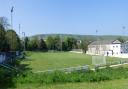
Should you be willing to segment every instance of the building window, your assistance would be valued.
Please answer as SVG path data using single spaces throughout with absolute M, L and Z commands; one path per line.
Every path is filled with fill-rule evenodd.
M 116 46 L 117 48 L 119 47 L 117 46 Z
M 114 45 L 113 48 L 115 47 Z

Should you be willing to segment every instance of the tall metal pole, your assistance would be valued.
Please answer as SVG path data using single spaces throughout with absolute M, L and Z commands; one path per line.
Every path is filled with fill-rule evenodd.
M 62 39 L 62 35 L 61 34 L 59 35 L 60 39 L 60 48 L 61 46 L 60 51 L 62 51 L 62 41 L 63 43 Z
M 11 12 L 11 29 L 13 30 L 13 9 L 14 7 L 12 5 Z M 12 39 L 11 50 L 9 51 L 13 51 L 13 32 L 12 32 L 11 36 L 12 34 Z M 11 63 L 13 60 L 13 55 L 11 58 Z
M 19 38 L 20 36 L 20 31 L 21 27 L 19 23 Z
M 25 41 L 25 32 L 22 32 L 24 41 L 24 52 L 26 50 Z
M 12 5 L 11 12 L 11 29 L 13 29 L 13 11 L 14 7 Z
M 11 28 L 13 31 L 13 7 L 14 9 L 13 5 L 10 11 L 11 13 Z M 13 49 L 13 32 L 12 35 L 12 42 L 11 46 Z M 11 49 L 11 51 L 12 51 L 12 50 Z
M 98 35 L 97 37 L 98 30 L 96 28 L 96 38 L 97 44 L 98 42 Z M 97 51 L 98 48 L 98 43 L 96 49 L 95 51 L 97 52 L 94 53 L 98 54 L 98 49 Z

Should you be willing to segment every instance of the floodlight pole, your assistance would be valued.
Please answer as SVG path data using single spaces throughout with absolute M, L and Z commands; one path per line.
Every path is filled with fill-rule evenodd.
M 13 31 L 13 11 L 14 7 L 12 6 L 10 11 L 11 13 L 11 28 Z M 12 36 L 12 45 L 11 45 L 13 48 L 13 33 Z M 11 51 L 12 51 L 12 50 L 11 49 Z
M 12 5 L 11 12 L 11 29 L 13 29 L 13 11 L 14 7 Z
M 13 31 L 13 7 L 14 9 L 13 5 L 10 11 L 11 13 L 11 28 Z M 11 34 L 12 36 L 11 35 L 12 39 L 12 44 L 11 45 L 12 49 L 9 51 L 13 51 L 13 33 Z M 13 57 L 11 57 L 11 63 L 13 61 Z

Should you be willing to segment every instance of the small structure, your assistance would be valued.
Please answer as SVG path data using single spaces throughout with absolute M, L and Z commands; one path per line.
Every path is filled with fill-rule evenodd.
M 118 40 L 103 40 L 99 41 L 95 41 L 88 45 L 88 49 L 87 54 L 98 55 L 110 56 L 115 55 L 119 55 L 121 52 L 121 42 Z

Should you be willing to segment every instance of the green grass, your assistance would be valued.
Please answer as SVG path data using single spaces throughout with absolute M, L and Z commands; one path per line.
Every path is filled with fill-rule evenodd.
M 29 57 L 30 60 L 27 60 L 26 62 L 26 60 L 21 63 L 25 64 L 29 64 L 29 67 L 32 68 L 33 71 L 39 71 L 51 69 L 62 68 L 75 66 L 79 66 L 87 64 L 89 64 L 87 65 L 91 64 L 91 56 L 83 54 L 78 54 L 66 52 L 54 53 L 46 53 L 36 52 L 32 52 Z
M 29 52 L 29 56 L 28 59 L 25 60 L 21 63 L 24 64 L 28 64 L 31 69 L 32 67 L 32 71 L 41 71 L 51 69 L 63 68 L 68 67 L 73 67 L 87 65 L 91 65 L 92 61 L 91 57 L 90 55 L 82 54 L 73 53 L 67 52 L 61 52 L 51 53 L 53 52 L 49 53 L 51 52 L 46 53 L 38 52 Z M 119 58 L 113 58 L 109 57 L 108 56 L 107 61 L 111 61 L 120 60 Z
M 38 84 L 40 83 L 34 84 L 19 84 L 17 85 L 17 89 L 128 89 L 128 79 L 121 79 L 119 80 L 114 80 L 101 82 L 89 83 L 72 83 L 58 84 L 44 85 Z
M 19 89 L 128 89 L 127 86 L 128 86 L 127 71 L 128 70 L 119 69 L 115 70 L 109 71 L 104 70 L 100 72 L 100 71 L 96 73 L 91 73 L 92 75 L 89 74 L 88 76 L 92 76 L 90 79 L 98 79 L 99 82 L 94 81 L 94 82 L 87 81 L 77 82 L 76 84 L 75 79 L 79 78 L 80 74 L 74 74 L 68 77 L 68 75 L 66 75 L 67 77 L 63 76 L 62 77 L 60 73 L 58 76 L 60 76 L 56 78 L 57 75 L 53 75 L 53 79 L 54 77 L 57 79 L 55 82 L 50 82 L 50 78 L 51 80 L 52 76 L 47 74 L 45 78 L 42 74 L 37 74 L 32 75 L 30 74 L 19 77 L 18 76 L 19 80 L 17 80 L 16 88 Z M 41 71 L 49 69 L 53 69 L 77 66 L 87 65 L 91 65 L 91 57 L 90 55 L 73 53 L 65 52 L 59 52 L 53 53 L 47 52 L 49 53 L 35 52 L 28 52 L 30 53 L 26 53 L 30 56 L 26 58 L 28 59 L 22 61 L 22 64 L 28 64 L 28 68 L 32 68 L 32 71 Z M 112 62 L 116 60 L 120 60 L 122 59 L 118 58 L 107 57 L 107 62 Z M 68 79 L 66 80 L 73 78 L 74 81 L 72 82 L 58 82 L 62 80 L 58 80 L 59 79 L 64 79 L 62 78 Z M 46 78 L 46 83 L 48 79 L 48 82 L 50 83 L 46 84 L 43 83 Z M 104 79 L 104 75 L 107 79 L 108 78 L 110 79 L 101 80 Z M 80 78 L 80 79 L 84 80 L 81 78 Z M 72 77 L 75 76 L 77 77 Z M 118 71 L 119 70 L 121 71 Z

